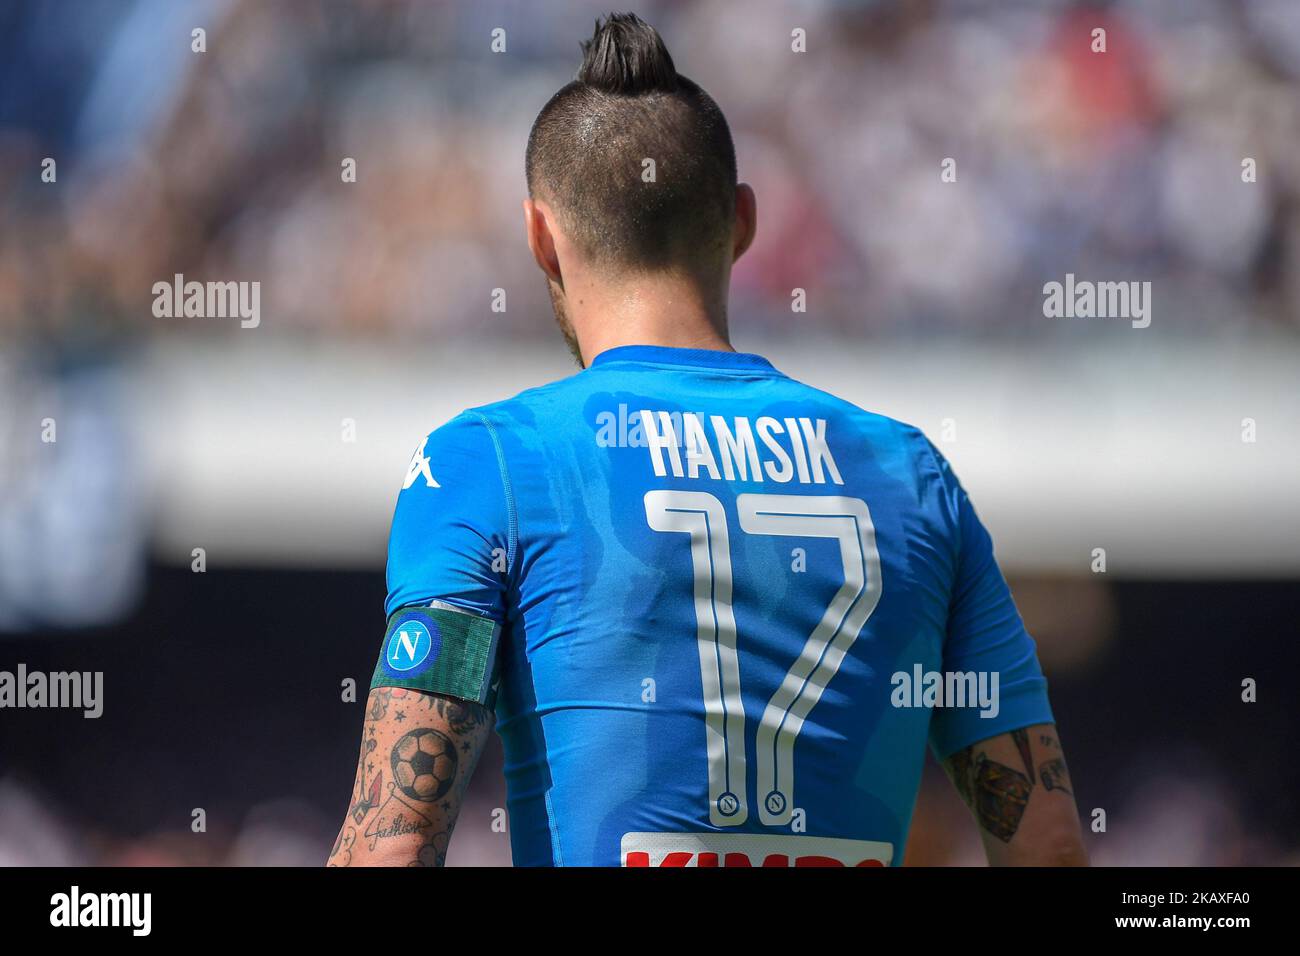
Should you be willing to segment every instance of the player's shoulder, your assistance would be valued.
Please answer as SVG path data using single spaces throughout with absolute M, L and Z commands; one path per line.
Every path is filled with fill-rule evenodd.
M 490 432 L 499 436 L 507 433 L 528 443 L 529 436 L 554 433 L 558 422 L 571 424 L 579 418 L 574 411 L 579 410 L 589 391 L 588 385 L 592 377 L 580 372 L 548 383 L 523 390 L 510 397 L 466 409 L 461 415 L 468 420 L 479 423 Z
M 525 389 L 507 398 L 472 408 L 470 412 L 492 419 L 515 417 L 549 409 L 558 405 L 565 405 L 589 391 L 587 387 L 592 381 L 592 377 L 584 370 L 544 384 Z
M 809 398 L 825 407 L 841 418 L 868 440 L 891 443 L 928 458 L 932 445 L 922 429 L 912 424 L 863 407 L 832 393 L 789 377 L 790 383 L 805 393 Z
M 557 411 L 564 412 L 580 397 L 583 375 L 577 373 L 543 385 L 529 388 L 505 399 L 466 408 L 429 432 L 426 441 L 433 445 L 488 446 L 498 444 L 504 432 L 516 435 L 545 429 Z

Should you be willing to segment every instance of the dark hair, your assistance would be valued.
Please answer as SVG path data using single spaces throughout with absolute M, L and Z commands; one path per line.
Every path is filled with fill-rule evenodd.
M 592 260 L 607 265 L 653 268 L 699 262 L 707 249 L 727 249 L 735 207 L 736 167 L 734 147 L 724 115 L 709 95 L 687 77 L 679 75 L 658 31 L 630 12 L 598 20 L 592 40 L 582 43 L 583 61 L 575 80 L 556 93 L 540 112 L 532 128 L 525 157 L 529 194 L 550 201 L 568 237 Z M 643 180 L 644 159 L 654 159 L 654 181 Z

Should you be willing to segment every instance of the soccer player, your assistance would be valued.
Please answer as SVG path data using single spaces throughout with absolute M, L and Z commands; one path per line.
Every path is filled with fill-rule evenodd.
M 548 284 L 558 324 L 583 371 L 500 403 L 466 411 L 430 434 L 409 464 L 390 533 L 386 634 L 371 687 L 353 796 L 329 862 L 341 865 L 442 865 L 465 789 L 494 721 L 505 745 L 510 841 L 517 865 L 740 866 L 900 864 L 928 742 L 975 816 L 991 864 L 1085 863 L 1077 811 L 1036 654 L 993 556 L 990 539 L 948 464 L 919 431 L 792 380 L 763 358 L 731 349 L 726 308 L 731 267 L 756 234 L 755 193 L 738 179 L 730 129 L 714 100 L 677 71 L 657 32 L 633 15 L 610 15 L 587 44 L 577 79 L 560 90 L 536 117 L 527 148 L 527 243 Z

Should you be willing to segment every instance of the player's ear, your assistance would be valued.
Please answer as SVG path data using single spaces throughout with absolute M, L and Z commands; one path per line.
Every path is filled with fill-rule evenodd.
M 526 234 L 529 247 L 537 264 L 550 280 L 562 285 L 561 271 L 554 237 L 551 226 L 552 219 L 550 210 L 545 203 L 528 198 L 523 201 Z
M 735 207 L 735 222 L 733 228 L 733 262 L 741 257 L 752 243 L 756 232 L 756 196 L 751 186 L 746 183 L 739 183 L 736 188 Z

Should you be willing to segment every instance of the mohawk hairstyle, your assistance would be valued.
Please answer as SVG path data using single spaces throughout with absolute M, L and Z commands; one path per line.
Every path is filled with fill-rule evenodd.
M 582 44 L 583 60 L 575 79 L 556 93 L 540 112 L 530 132 L 526 156 L 526 172 L 530 196 L 550 202 L 567 235 L 590 260 L 602 266 L 648 270 L 676 266 L 690 267 L 729 247 L 737 178 L 734 148 L 726 119 L 712 98 L 693 81 L 679 74 L 657 30 L 633 14 L 614 14 L 597 21 L 593 37 Z M 644 159 L 655 160 L 654 181 L 643 181 Z

